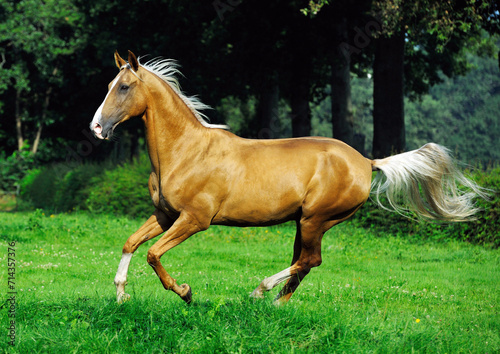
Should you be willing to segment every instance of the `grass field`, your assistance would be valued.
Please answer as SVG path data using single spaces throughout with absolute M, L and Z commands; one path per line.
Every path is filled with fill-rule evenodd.
M 0 351 L 16 353 L 96 353 L 279 352 L 308 352 L 321 353 L 344 352 L 383 352 L 492 353 L 500 351 L 500 251 L 462 243 L 420 243 L 390 236 L 377 239 L 367 230 L 346 222 L 329 231 L 323 241 L 323 264 L 305 279 L 288 305 L 280 307 L 271 304 L 278 288 L 264 300 L 252 300 L 249 295 L 262 279 L 287 267 L 291 259 L 294 231 L 292 224 L 275 227 L 245 229 L 214 227 L 190 239 L 164 256 L 162 261 L 168 271 L 181 283 L 186 282 L 193 288 L 193 304 L 187 305 L 173 293 L 165 291 L 146 261 L 147 243 L 138 249 L 132 260 L 127 289 L 132 299 L 121 305 L 116 304 L 113 280 L 126 238 L 141 225 L 141 221 L 82 213 L 50 215 L 38 211 L 33 213 L 0 213 L 0 261 L 1 287 L 4 298 L 0 312 L 2 333 Z M 15 259 L 15 275 L 8 265 L 9 258 Z M 15 333 L 15 346 L 9 345 L 11 333 Z M 12 320 L 16 331 L 8 331 Z

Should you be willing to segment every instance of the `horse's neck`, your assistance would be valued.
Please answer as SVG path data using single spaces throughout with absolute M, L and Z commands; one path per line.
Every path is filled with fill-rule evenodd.
M 148 151 L 153 169 L 159 175 L 162 168 L 170 168 L 181 160 L 189 161 L 190 155 L 193 154 L 193 147 L 196 146 L 201 149 L 205 140 L 208 129 L 202 126 L 191 111 L 177 94 L 170 87 L 163 91 L 155 91 L 151 96 L 153 102 L 150 103 L 143 118 L 146 128 L 146 138 L 148 147 Z

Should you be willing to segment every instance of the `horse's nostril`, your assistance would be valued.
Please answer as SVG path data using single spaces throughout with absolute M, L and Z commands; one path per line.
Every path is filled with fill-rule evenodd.
M 95 123 L 94 128 L 93 128 L 95 133 L 97 134 L 101 134 L 102 132 L 102 127 L 99 123 Z

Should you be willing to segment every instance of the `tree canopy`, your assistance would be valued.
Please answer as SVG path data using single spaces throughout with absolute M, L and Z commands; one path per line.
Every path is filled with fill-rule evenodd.
M 0 3 L 0 140 L 3 159 L 23 151 L 43 162 L 72 159 L 80 161 L 105 154 L 117 157 L 129 156 L 137 150 L 141 129 L 140 122 L 130 122 L 124 127 L 119 141 L 102 144 L 92 139 L 88 131 L 88 123 L 105 95 L 108 82 L 116 73 L 112 56 L 113 52 L 131 50 L 147 59 L 159 56 L 177 59 L 185 76 L 180 80 L 184 89 L 216 109 L 208 113 L 214 123 L 229 121 L 236 133 L 249 137 L 269 138 L 315 134 L 339 137 L 369 155 L 371 142 L 377 139 L 385 144 L 384 153 L 414 147 L 429 140 L 449 145 L 469 160 L 498 161 L 498 146 L 491 134 L 498 128 L 498 62 L 498 35 L 500 31 L 500 6 L 495 1 L 449 0 L 442 2 L 425 0 L 409 3 L 401 0 L 311 1 L 246 1 L 218 0 L 198 3 L 162 0 L 120 2 L 116 0 L 33 0 L 7 1 Z M 397 148 L 373 128 L 373 120 L 367 120 L 373 111 L 376 120 L 390 127 L 403 123 L 396 134 L 404 133 Z M 400 65 L 389 62 L 395 38 L 399 38 Z M 397 88 L 386 87 L 390 82 L 401 82 Z M 394 111 L 394 102 L 401 102 L 401 107 Z M 465 75 L 473 69 L 477 76 Z

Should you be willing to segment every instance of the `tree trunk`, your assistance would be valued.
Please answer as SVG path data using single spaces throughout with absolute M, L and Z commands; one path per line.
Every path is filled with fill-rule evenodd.
M 351 97 L 350 72 L 350 56 L 342 50 L 340 44 L 347 42 L 348 38 L 347 27 L 347 22 L 345 16 L 334 25 L 334 35 L 335 41 L 332 64 L 331 89 L 332 130 L 334 138 L 341 140 L 354 147 L 354 136 L 353 117 Z
M 294 27 L 291 52 L 292 60 L 292 75 L 290 99 L 292 126 L 292 133 L 293 137 L 297 137 L 310 136 L 311 132 L 311 112 L 309 104 L 311 96 L 310 87 L 311 87 L 312 65 L 311 46 L 312 40 L 311 25 L 309 20 L 304 17 L 295 23 Z
M 21 91 L 22 90 L 18 88 L 16 91 L 15 108 L 16 133 L 18 145 L 18 151 L 21 151 L 24 144 L 24 142 L 22 130 L 22 121 L 20 107 Z
M 46 91 L 43 105 L 42 110 L 41 120 L 39 123 L 36 134 L 33 144 L 31 153 L 34 155 L 36 154 L 38 149 L 41 138 L 42 128 L 43 130 L 43 125 L 46 121 L 51 95 L 53 90 L 53 86 L 49 86 Z M 53 71 L 52 74 L 54 76 L 56 75 L 58 71 L 58 67 L 56 66 Z
M 43 120 L 39 125 L 37 129 L 37 130 L 33 144 L 31 153 L 34 155 L 37 153 L 38 147 L 41 139 L 41 135 L 43 127 Z
M 376 44 L 373 76 L 374 82 L 374 90 L 373 94 L 374 108 L 373 114 L 374 122 L 373 157 L 378 158 L 384 157 L 404 151 L 405 145 L 404 104 L 404 47 L 405 41 L 403 33 L 389 38 L 383 37 L 376 40 Z
M 309 104 L 309 80 L 302 78 L 303 82 L 294 81 L 295 85 L 292 92 L 291 97 L 292 130 L 293 137 L 298 137 L 309 136 L 311 131 L 311 112 Z
M 260 139 L 271 139 L 280 137 L 281 129 L 279 118 L 279 87 L 277 73 L 274 73 L 264 84 L 261 89 L 257 113 L 257 125 L 258 129 L 257 136 Z
M 309 53 L 307 49 L 307 45 L 302 42 L 303 47 L 299 48 L 294 55 L 294 62 L 292 78 L 291 96 L 290 100 L 292 127 L 292 136 L 297 137 L 310 136 L 311 128 L 311 112 L 309 104 L 310 98 L 310 87 L 311 63 Z
M 43 105 L 41 119 L 38 126 L 35 138 L 33 144 L 31 153 L 34 155 L 37 153 L 38 147 L 40 142 L 43 125 L 46 120 L 50 100 L 50 96 L 52 91 L 52 87 L 49 87 L 46 91 L 45 97 Z

